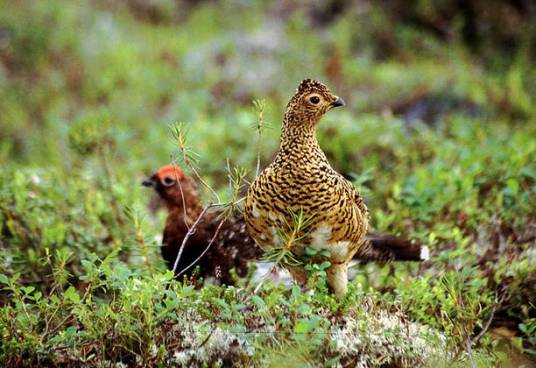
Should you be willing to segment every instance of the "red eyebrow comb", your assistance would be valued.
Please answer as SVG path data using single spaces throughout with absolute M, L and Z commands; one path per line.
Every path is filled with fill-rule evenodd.
M 170 164 L 162 167 L 157 171 L 157 175 L 159 178 L 170 177 L 176 179 L 181 179 L 185 176 L 184 175 L 181 169 L 178 165 L 174 164 Z

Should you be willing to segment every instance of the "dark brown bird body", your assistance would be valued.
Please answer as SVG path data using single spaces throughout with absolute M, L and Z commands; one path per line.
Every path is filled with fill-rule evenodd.
M 175 273 L 190 276 L 196 265 L 200 267 L 200 277 L 214 277 L 226 284 L 233 284 L 233 279 L 229 270 L 235 269 L 238 276 L 246 276 L 249 261 L 259 256 L 261 252 L 254 244 L 254 242 L 248 234 L 242 216 L 238 215 L 225 219 L 219 231 L 217 229 L 221 221 L 221 212 L 208 212 L 201 218 L 192 235 L 188 238 L 182 253 Z M 168 211 L 161 250 L 162 255 L 170 269 L 172 269 L 184 239 L 190 229 L 203 210 L 196 184 L 191 178 L 185 175 L 177 165 L 168 165 L 163 167 L 146 181 L 144 185 L 153 187 L 167 206 Z M 215 235 L 214 241 L 209 248 L 209 244 Z

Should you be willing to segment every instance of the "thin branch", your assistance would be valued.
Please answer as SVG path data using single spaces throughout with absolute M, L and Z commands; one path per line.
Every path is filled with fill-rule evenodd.
M 181 196 L 183 211 L 184 220 L 185 219 L 189 218 L 188 217 L 186 208 L 187 206 L 181 181 L 176 170 L 173 171 L 175 177 L 174 178 L 179 187 Z M 184 223 L 188 230 L 190 230 L 190 228 L 186 220 Z M 172 159 L 172 164 L 179 166 L 173 161 Z
M 201 254 L 188 266 L 181 271 L 177 276 L 177 277 L 181 275 L 191 268 L 193 266 L 204 256 L 211 246 L 215 240 L 223 224 L 226 220 L 226 218 L 223 218 L 220 222 L 213 236 L 207 246 Z
M 175 274 L 181 257 L 186 244 L 188 240 L 191 236 L 195 234 L 196 227 L 197 227 L 201 220 L 210 208 L 214 206 L 213 203 L 209 203 L 201 212 L 192 226 L 188 231 L 182 242 L 181 246 L 178 253 L 173 266 L 173 273 Z
M 473 357 L 473 353 L 472 348 L 471 341 L 472 340 L 468 339 L 466 341 L 466 346 L 467 352 L 469 359 L 471 368 L 475 368 L 477 367 Z
M 57 325 L 50 331 L 51 336 L 52 335 L 59 331 L 64 325 L 66 323 L 72 318 L 73 318 L 73 315 L 71 314 L 69 314 Z
M 266 104 L 264 100 L 254 100 L 253 103 L 254 106 L 257 111 L 258 115 L 256 127 L 257 133 L 257 148 L 256 146 L 257 154 L 257 158 L 256 171 L 255 176 L 257 177 L 259 175 L 260 171 L 261 152 L 262 148 L 263 130 L 265 124 L 264 119 L 264 111 Z
M 497 308 L 497 304 L 494 304 L 492 308 L 490 317 L 486 322 L 481 331 L 476 335 L 474 339 L 470 339 L 470 345 L 473 346 L 477 343 L 488 330 L 495 316 L 495 313 Z
M 202 348 L 209 340 L 215 331 L 217 327 L 218 326 L 214 325 L 211 331 L 204 340 L 198 347 L 198 349 Z

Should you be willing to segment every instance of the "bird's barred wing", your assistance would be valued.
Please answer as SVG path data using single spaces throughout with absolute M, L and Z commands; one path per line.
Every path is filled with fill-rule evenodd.
M 364 202 L 363 198 L 353 184 L 341 175 L 338 175 L 338 180 L 344 192 L 350 200 L 352 202 L 356 205 L 360 212 L 362 216 L 367 220 L 369 216 L 368 208 Z

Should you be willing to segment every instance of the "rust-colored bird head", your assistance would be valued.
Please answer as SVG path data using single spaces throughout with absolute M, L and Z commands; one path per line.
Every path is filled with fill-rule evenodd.
M 332 108 L 345 105 L 344 101 L 339 97 L 335 95 L 323 84 L 315 80 L 309 79 L 304 79 L 299 85 L 294 95 L 289 101 L 285 115 L 285 119 L 287 123 L 300 124 L 306 124 L 311 123 L 316 124 L 323 115 Z
M 147 187 L 152 187 L 164 201 L 169 209 L 176 208 L 196 208 L 199 203 L 199 197 L 196 186 L 193 180 L 183 172 L 179 166 L 174 164 L 170 164 L 162 167 L 154 174 L 143 181 L 142 184 Z

